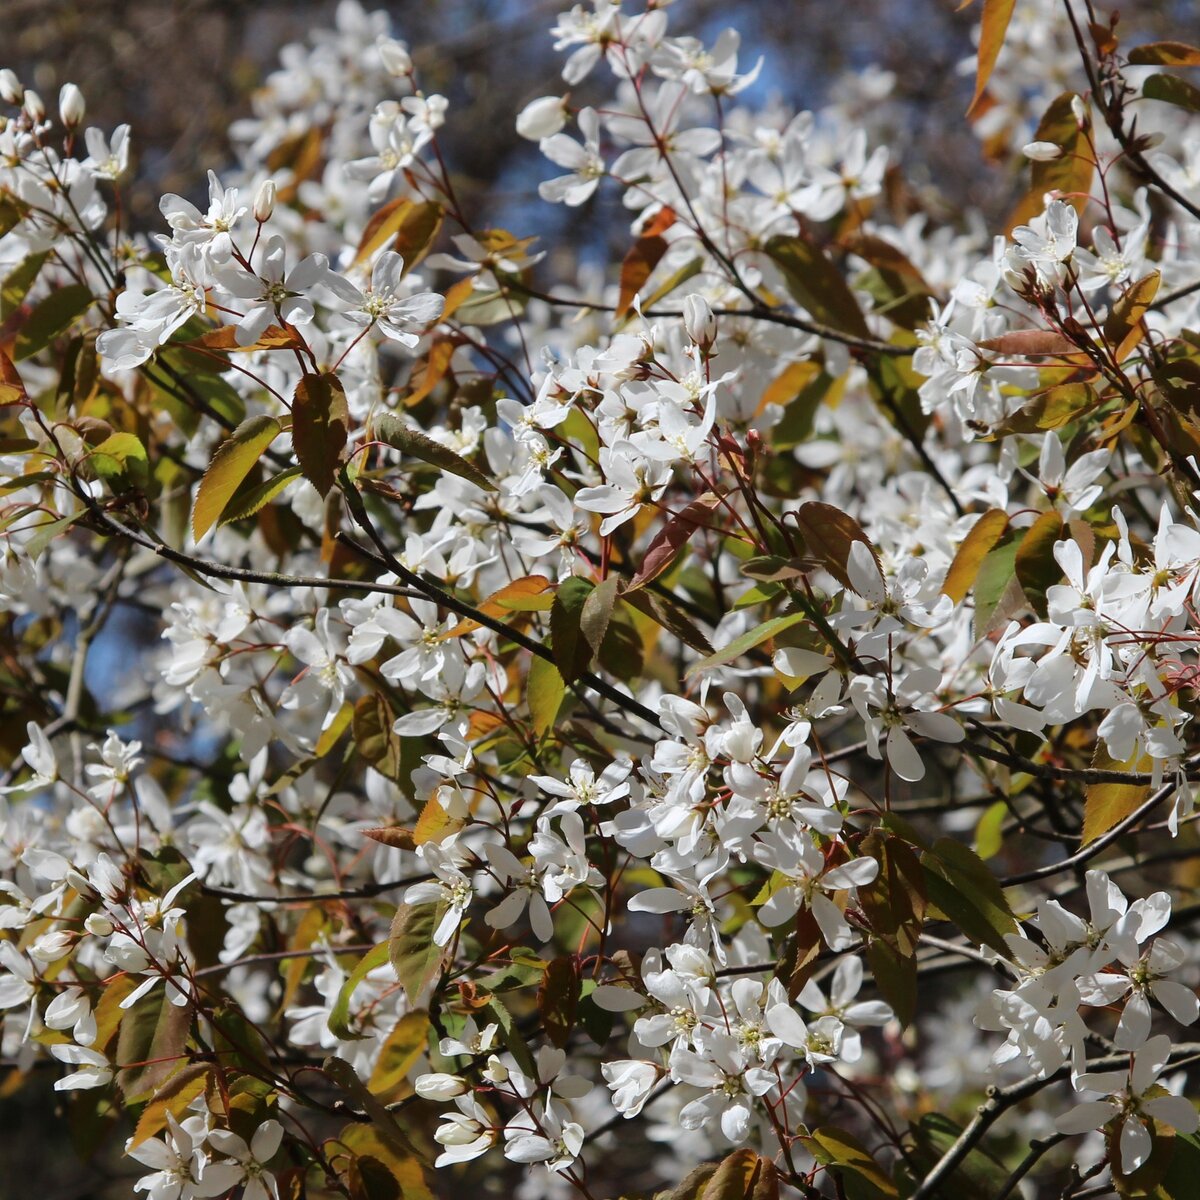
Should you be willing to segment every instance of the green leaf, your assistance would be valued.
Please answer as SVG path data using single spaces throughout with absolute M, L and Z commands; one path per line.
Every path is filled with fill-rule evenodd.
M 801 611 L 769 619 L 743 634 L 712 654 L 690 666 L 686 673 L 687 677 L 730 662 L 785 630 L 807 619 L 807 615 Z
M 813 243 L 799 236 L 776 235 L 762 248 L 782 272 L 789 291 L 794 299 L 816 319 L 840 331 L 862 338 L 870 338 L 870 332 L 860 307 L 843 275 L 821 249 Z
M 1008 805 L 1000 799 L 988 807 L 981 816 L 975 830 L 975 849 L 981 860 L 987 860 L 998 854 L 1003 845 L 1002 824 L 1009 812 Z
M 116 495 L 135 488 L 144 488 L 149 479 L 149 467 L 146 449 L 134 434 L 119 432 L 111 435 L 93 448 L 87 459 L 89 467 Z
M 585 599 L 580 618 L 580 628 L 593 653 L 598 655 L 611 619 L 620 578 L 613 574 L 597 585 Z
M 981 1145 L 976 1145 L 959 1165 L 947 1178 L 938 1193 L 939 1199 L 952 1197 L 956 1200 L 994 1200 L 1008 1181 L 1009 1171 Z M 962 1134 L 962 1128 L 941 1113 L 927 1113 L 908 1131 L 912 1144 L 905 1157 L 905 1164 L 901 1169 L 901 1175 L 912 1179 L 912 1167 L 921 1172 L 916 1178 L 923 1178 L 955 1143 Z
M 352 732 L 359 754 L 378 771 L 390 779 L 398 781 L 402 774 L 402 742 L 393 731 L 396 717 L 387 698 L 379 693 L 371 693 L 362 697 L 356 702 L 352 722 Z
M 1063 523 L 1057 511 L 1051 510 L 1042 514 L 1025 533 L 1018 546 L 1014 561 L 1016 576 L 1030 604 L 1039 615 L 1045 616 L 1047 590 L 1062 579 L 1062 571 L 1054 555 L 1055 544 L 1063 538 Z
M 22 326 L 16 340 L 13 357 L 16 362 L 26 359 L 43 349 L 85 312 L 94 301 L 91 289 L 81 284 L 75 284 L 53 290 L 38 304 Z
M 1130 50 L 1128 59 L 1131 64 L 1140 65 L 1188 66 L 1200 66 L 1200 48 L 1176 41 L 1162 41 L 1140 45 Z
M 284 492 L 301 474 L 301 467 L 291 466 L 252 486 L 239 488 L 221 513 L 218 524 L 223 525 L 242 520 L 254 515 Z
M 1152 75 L 1143 82 L 1142 93 L 1145 98 L 1165 102 L 1192 112 L 1200 112 L 1200 89 L 1177 76 L 1159 73 Z
M 366 1036 L 352 1032 L 349 1026 L 351 1000 L 356 989 L 371 971 L 389 962 L 389 942 L 384 942 L 377 945 L 361 958 L 343 984 L 328 1017 L 328 1028 L 341 1040 L 356 1040 Z
M 390 959 L 410 1004 L 415 1004 L 440 974 L 447 955 L 446 947 L 435 945 L 433 935 L 444 912 L 442 904 L 432 903 L 400 904 L 392 923 L 388 946 Z
M 1023 594 L 1015 573 L 1015 559 L 1020 542 L 1007 534 L 985 556 L 979 568 L 973 591 L 975 611 L 974 624 L 974 635 L 977 640 L 989 633 L 994 618 L 998 612 L 1004 617 L 1011 614 L 1007 610 L 1023 604 Z
M 531 662 L 526 685 L 526 695 L 535 734 L 540 738 L 553 728 L 566 691 L 566 685 L 555 663 L 536 656 Z
M 486 491 L 497 491 L 496 485 L 480 470 L 449 448 L 436 441 L 423 432 L 391 413 L 382 413 L 375 418 L 373 426 L 376 438 L 403 453 L 467 480 Z
M 801 1141 L 818 1162 L 834 1169 L 841 1179 L 846 1172 L 852 1172 L 873 1186 L 875 1195 L 886 1197 L 897 1197 L 898 1191 L 890 1177 L 860 1142 L 847 1132 L 833 1126 L 822 1126 L 813 1130 L 811 1135 L 800 1137 Z
M 386 247 L 400 254 L 404 259 L 406 272 L 420 261 L 436 236 L 444 215 L 441 205 L 431 201 L 422 202 L 401 198 L 387 203 L 372 215 L 362 235 L 354 260 L 356 266 Z
M 1003 954 L 1009 954 L 1005 935 L 1016 931 L 1016 920 L 999 883 L 979 856 L 961 843 L 949 838 L 940 838 L 921 858 L 929 901 L 971 940 L 989 946 Z
M 337 468 L 349 437 L 350 415 L 342 384 L 334 374 L 326 373 L 321 375 L 305 374 L 297 384 L 292 407 L 292 439 L 294 449 L 304 475 L 323 497 L 333 488 Z
M 198 542 L 217 521 L 242 482 L 282 429 L 281 422 L 264 414 L 246 419 L 218 447 L 199 485 L 192 517 L 193 536 Z
M 573 576 L 561 582 L 556 592 L 550 615 L 552 647 L 555 661 L 564 681 L 570 683 L 586 671 L 592 658 L 592 649 L 582 629 L 583 607 L 594 589 L 592 582 Z
M 9 273 L 0 289 L 0 320 L 6 320 L 24 301 L 48 256 L 48 251 L 28 256 Z

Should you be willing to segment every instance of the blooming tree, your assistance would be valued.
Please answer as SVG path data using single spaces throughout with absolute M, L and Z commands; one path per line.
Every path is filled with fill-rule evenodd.
M 461 208 L 437 142 L 448 113 L 383 17 L 345 0 L 334 29 L 290 50 L 234 133 L 235 167 L 208 175 L 208 206 L 166 194 L 157 231 L 130 232 L 119 200 L 137 130 L 88 127 L 84 95 L 67 84 L 54 112 L 10 70 L 0 71 L 1 736 L 11 757 L 0 801 L 0 993 L 7 1092 L 52 1078 L 81 1143 L 156 1200 L 225 1196 L 411 1200 L 481 1189 L 523 1196 L 969 1198 L 1197 1195 L 1196 821 L 1200 528 L 1200 92 L 1186 77 L 1200 50 L 1178 41 L 1128 45 L 1123 25 L 1080 0 L 983 0 L 970 120 L 1015 191 L 1009 224 L 994 230 L 909 185 L 853 84 L 817 113 L 747 106 L 756 73 L 731 29 L 710 44 L 671 32 L 668 2 L 579 4 L 553 25 L 565 89 L 513 115 L 547 160 L 541 199 L 586 213 L 595 196 L 619 198 L 629 215 L 628 253 L 608 274 L 568 273 L 528 231 L 483 227 Z M 119 614 L 153 636 L 111 633 Z

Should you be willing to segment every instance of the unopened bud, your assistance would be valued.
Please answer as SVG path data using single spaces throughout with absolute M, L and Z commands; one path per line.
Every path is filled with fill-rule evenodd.
M 405 45 L 400 41 L 389 38 L 380 38 L 377 44 L 379 55 L 385 70 L 394 77 L 401 77 L 411 75 L 413 67 L 411 57 Z
M 424 1099 L 436 1101 L 447 1101 L 468 1093 L 470 1089 L 468 1084 L 461 1078 L 455 1075 L 444 1073 L 428 1073 L 418 1077 L 414 1084 L 416 1093 Z
M 18 78 L 13 70 L 9 68 L 2 68 L 0 72 L 0 97 L 7 103 L 17 105 L 21 104 L 24 94 L 24 90 Z
M 28 89 L 24 92 L 23 101 L 23 107 L 26 113 L 34 123 L 39 123 L 45 119 L 45 105 L 38 93 L 32 89 Z
M 1051 142 L 1041 141 L 1033 141 L 1024 146 L 1022 152 L 1025 157 L 1034 161 L 1052 161 L 1061 157 L 1063 153 L 1063 148 Z
M 111 936 L 115 928 L 113 922 L 105 915 L 101 913 L 93 913 L 84 919 L 84 927 L 87 932 L 97 937 L 106 937 Z
M 254 201 L 253 212 L 256 221 L 261 224 L 269 220 L 273 213 L 277 196 L 277 190 L 275 181 L 268 179 L 259 184 Z
M 692 341 L 706 352 L 715 342 L 717 335 L 717 321 L 707 300 L 700 295 L 692 294 L 684 298 L 683 307 L 685 329 Z
M 527 104 L 518 115 L 516 121 L 516 130 L 520 136 L 532 141 L 539 141 L 560 132 L 565 126 L 568 114 L 564 97 L 546 96 L 534 100 Z
M 1086 128 L 1089 123 L 1089 117 L 1087 108 L 1082 98 L 1077 95 L 1073 95 L 1071 99 L 1071 110 L 1080 129 Z
M 65 83 L 60 90 L 59 99 L 59 114 L 63 125 L 68 129 L 74 129 L 82 123 L 87 108 L 83 94 L 76 84 L 70 83 Z

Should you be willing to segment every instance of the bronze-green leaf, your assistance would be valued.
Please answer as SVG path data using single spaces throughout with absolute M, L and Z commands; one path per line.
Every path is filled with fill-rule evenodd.
M 448 447 L 436 441 L 420 430 L 391 413 L 381 413 L 374 420 L 375 437 L 403 453 L 465 479 L 486 491 L 496 491 L 496 485 L 480 470 Z
M 297 385 L 293 401 L 292 442 L 303 474 L 323 497 L 332 489 L 339 464 L 349 437 L 350 414 L 342 384 L 334 374 L 305 374 Z
M 192 524 L 194 538 L 198 541 L 218 519 L 246 476 L 282 429 L 279 421 L 267 415 L 257 415 L 242 422 L 218 448 L 200 483 L 193 511 Z

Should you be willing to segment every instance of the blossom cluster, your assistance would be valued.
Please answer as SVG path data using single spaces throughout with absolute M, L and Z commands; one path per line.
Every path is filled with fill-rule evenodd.
M 669 4 L 593 0 L 556 18 L 564 94 L 533 98 L 513 119 L 547 161 L 540 198 L 574 209 L 617 195 L 629 214 L 629 251 L 611 276 L 556 279 L 536 239 L 489 227 L 461 207 L 437 141 L 450 105 L 429 92 L 387 19 L 342 0 L 335 29 L 291 48 L 232 134 L 236 165 L 208 174 L 207 207 L 165 194 L 159 230 L 127 231 L 118 199 L 137 133 L 87 127 L 84 94 L 67 84 L 55 113 L 10 70 L 1 71 L 0 610 L 8 770 L 0 786 L 0 1048 L 22 1079 L 48 1058 L 72 1103 L 122 1102 L 138 1188 L 161 1200 L 228 1195 L 437 1195 L 439 1167 L 465 1182 L 529 1167 L 522 1196 L 673 1183 L 715 1152 L 783 1195 L 844 1196 L 851 1177 L 921 1200 L 962 1181 L 965 1161 L 1002 1166 L 996 1195 L 1058 1195 L 1074 1155 L 1124 1196 L 1141 1178 L 1182 1200 L 1168 1168 L 1200 1157 L 1191 1029 L 1199 1016 L 1193 921 L 1200 512 L 1200 206 L 1194 185 L 1200 122 L 1160 66 L 1200 61 L 1179 42 L 1123 49 L 1113 23 L 1067 43 L 1078 6 L 1025 5 L 997 58 L 994 8 L 980 36 L 977 131 L 1023 180 L 1007 233 L 918 204 L 872 118 L 844 99 L 812 113 L 751 106 L 759 75 L 731 29 L 711 43 L 675 32 Z M 1068 62 L 1070 89 L 1045 97 L 1038 65 Z M 1134 99 L 1164 110 L 1151 137 L 1126 114 Z M 629 1121 L 639 1129 L 625 1163 L 601 1154 Z M 881 86 L 865 73 L 846 79 L 844 97 Z M 1002 1117 L 1018 1145 L 983 1140 Z

